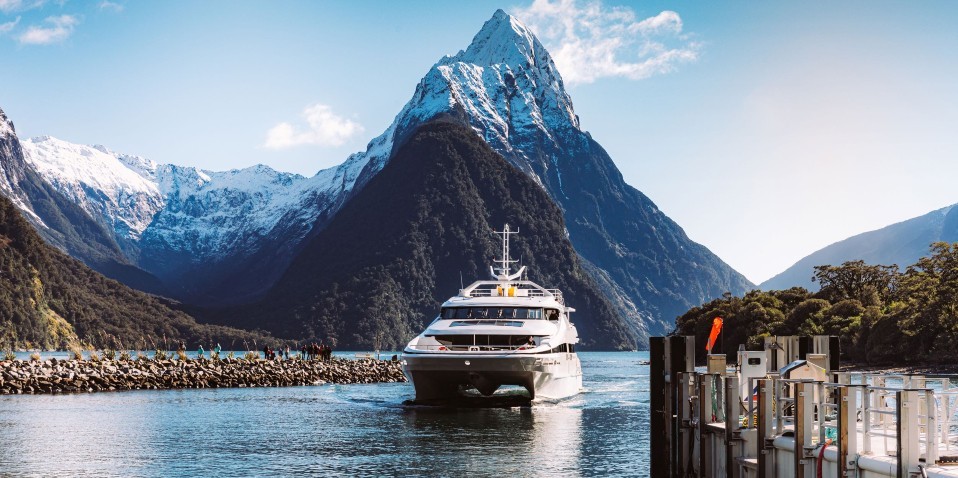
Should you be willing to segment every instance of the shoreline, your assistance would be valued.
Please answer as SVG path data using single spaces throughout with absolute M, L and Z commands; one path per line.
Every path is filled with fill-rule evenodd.
M 334 357 L 328 360 L 302 360 L 298 359 L 276 360 L 228 358 L 218 359 L 131 359 L 63 360 L 54 358 L 43 360 L 0 360 L 0 395 L 80 393 L 89 393 L 128 390 L 164 390 L 202 388 L 278 387 L 335 384 L 405 382 L 399 362 L 365 359 L 353 360 Z
M 842 363 L 839 371 L 846 372 L 881 373 L 888 374 L 915 375 L 958 375 L 958 364 L 911 364 L 899 365 L 887 364 L 881 365 L 850 363 Z

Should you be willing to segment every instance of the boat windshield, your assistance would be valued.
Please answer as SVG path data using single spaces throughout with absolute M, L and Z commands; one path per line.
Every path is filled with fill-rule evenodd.
M 441 313 L 442 319 L 543 319 L 543 311 L 539 308 L 517 307 L 448 307 L 442 309 Z

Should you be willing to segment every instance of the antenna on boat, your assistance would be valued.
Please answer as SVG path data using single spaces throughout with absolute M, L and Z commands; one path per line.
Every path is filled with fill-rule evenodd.
M 490 266 L 490 271 L 493 277 L 501 281 L 509 281 L 514 280 L 520 277 L 526 268 L 522 266 L 516 274 L 510 274 L 511 270 L 511 265 L 519 261 L 511 259 L 509 252 L 510 235 L 519 233 L 519 230 L 512 231 L 507 223 L 501 231 L 492 231 L 501 237 L 502 241 L 502 255 L 500 259 L 493 260 L 500 265 L 497 267 Z M 498 269 L 498 275 L 496 272 Z
M 461 290 L 464 289 L 463 275 L 461 269 L 460 272 L 460 276 Z

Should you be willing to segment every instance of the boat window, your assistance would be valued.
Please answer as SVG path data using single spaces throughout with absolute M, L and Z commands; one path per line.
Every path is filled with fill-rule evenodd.
M 435 338 L 439 343 L 448 347 L 459 347 L 478 346 L 487 347 L 514 348 L 529 344 L 530 339 L 530 335 L 505 335 L 479 334 L 477 335 L 436 335 Z
M 516 318 L 524 318 L 522 319 L 532 318 L 532 319 L 536 318 L 533 311 L 538 310 L 536 309 L 524 308 L 520 308 L 516 310 Z
M 546 317 L 551 321 L 558 321 L 559 319 L 559 313 L 557 309 L 546 309 Z
M 456 320 L 450 323 L 449 327 L 483 326 L 491 325 L 494 326 L 499 326 L 522 327 L 524 323 L 520 321 L 500 320 L 468 320 L 464 321 Z
M 493 307 L 489 308 L 485 307 L 449 307 L 441 309 L 441 317 L 444 319 L 506 319 L 543 319 L 543 310 L 538 308 L 516 307 Z M 548 309 L 552 311 L 558 312 L 553 309 Z

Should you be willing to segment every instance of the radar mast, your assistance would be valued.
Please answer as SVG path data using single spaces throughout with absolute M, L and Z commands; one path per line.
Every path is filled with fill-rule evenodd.
M 501 237 L 502 243 L 502 255 L 500 259 L 495 259 L 494 262 L 498 264 L 498 267 L 490 266 L 490 271 L 493 277 L 500 281 L 511 281 L 520 278 L 526 266 L 521 267 L 518 272 L 514 274 L 510 274 L 511 270 L 511 265 L 519 261 L 511 259 L 509 251 L 510 247 L 510 236 L 519 232 L 518 230 L 512 231 L 509 225 L 505 224 L 502 231 L 492 231 Z

